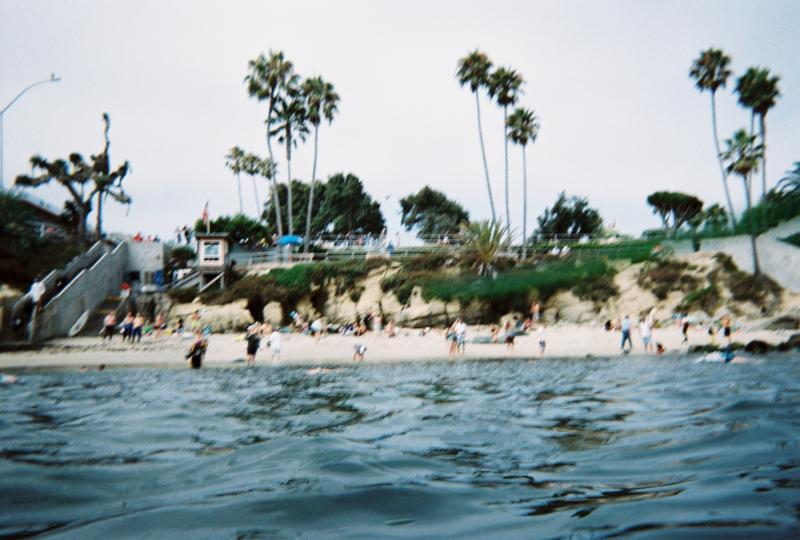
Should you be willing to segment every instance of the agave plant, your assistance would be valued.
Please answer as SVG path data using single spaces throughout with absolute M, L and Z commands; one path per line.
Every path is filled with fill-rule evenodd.
M 465 255 L 473 259 L 479 275 L 484 276 L 494 272 L 494 263 L 500 253 L 508 249 L 511 243 L 508 228 L 496 220 L 485 220 L 468 223 L 461 226 L 460 239 L 465 247 Z

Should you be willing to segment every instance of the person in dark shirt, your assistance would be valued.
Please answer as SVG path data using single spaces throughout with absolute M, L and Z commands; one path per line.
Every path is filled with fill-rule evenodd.
M 206 339 L 205 339 L 200 331 L 195 332 L 195 341 L 186 354 L 186 358 L 190 360 L 190 367 L 193 369 L 198 369 L 201 367 L 208 344 Z

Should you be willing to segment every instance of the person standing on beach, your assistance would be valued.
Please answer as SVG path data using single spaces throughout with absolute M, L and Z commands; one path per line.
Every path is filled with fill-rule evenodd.
M 530 310 L 532 319 L 534 323 L 539 321 L 540 315 L 540 305 L 538 301 L 534 301 L 531 306 Z
M 625 352 L 625 346 L 626 340 L 632 350 L 633 346 L 630 334 L 631 325 L 631 321 L 628 315 L 626 314 L 623 319 L 621 323 L 622 340 L 621 345 L 621 349 Z
M 688 332 L 690 324 L 688 318 L 684 317 L 681 322 L 682 333 L 683 337 L 682 343 L 688 343 Z
M 466 334 L 467 330 L 467 325 L 460 316 L 456 321 L 454 328 L 455 335 L 456 341 L 456 348 L 459 353 L 463 355 L 465 351 Z
M 722 323 L 723 337 L 727 343 L 731 343 L 732 339 L 732 334 L 731 321 L 730 317 L 726 315 L 722 319 Z
M 271 332 L 267 343 L 270 348 L 271 354 L 271 359 L 273 363 L 279 361 L 282 347 L 280 332 L 276 329 Z
M 650 324 L 648 319 L 641 319 L 639 325 L 639 329 L 643 345 L 645 352 L 649 352 L 651 349 L 651 343 L 652 333 Z
M 260 327 L 256 321 L 247 328 L 246 340 L 247 344 L 246 353 L 246 366 L 255 366 L 255 357 L 260 344 Z
M 133 320 L 132 327 L 131 339 L 131 343 L 136 342 L 141 342 L 142 335 L 142 331 L 144 324 L 144 318 L 141 313 L 137 313 Z
M 322 333 L 323 327 L 322 319 L 318 317 L 311 322 L 310 329 L 313 335 L 316 343 L 320 341 Z
M 134 316 L 132 312 L 128 312 L 122 323 L 122 338 L 123 342 L 129 338 L 132 343 L 133 331 Z
M 103 329 L 101 335 L 104 342 L 107 337 L 111 342 L 116 328 L 117 322 L 116 315 L 114 311 L 110 311 L 104 319 L 103 324 Z
M 153 328 L 155 332 L 155 338 L 159 339 L 164 329 L 166 329 L 166 325 L 165 318 L 163 312 L 159 311 L 156 316 Z

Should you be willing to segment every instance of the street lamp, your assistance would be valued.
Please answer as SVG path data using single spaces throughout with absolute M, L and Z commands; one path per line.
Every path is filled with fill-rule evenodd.
M 52 72 L 49 79 L 45 79 L 31 84 L 26 87 L 0 111 L 0 191 L 4 190 L 4 175 L 3 168 L 4 170 L 3 153 L 3 117 L 6 111 L 23 95 L 29 90 L 36 86 L 47 83 L 52 83 L 60 81 L 60 77 L 55 76 Z

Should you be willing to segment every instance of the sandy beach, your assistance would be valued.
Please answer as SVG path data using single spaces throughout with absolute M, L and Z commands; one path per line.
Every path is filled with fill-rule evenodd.
M 437 329 L 422 337 L 419 330 L 401 329 L 395 337 L 370 333 L 361 337 L 326 335 L 317 343 L 313 337 L 300 334 L 283 334 L 281 359 L 273 363 L 265 338 L 257 355 L 256 365 L 306 365 L 353 364 L 354 344 L 361 343 L 367 346 L 364 363 L 419 361 L 447 361 L 519 358 L 558 358 L 617 357 L 622 355 L 619 332 L 607 332 L 600 326 L 561 324 L 546 328 L 546 353 L 539 354 L 537 333 L 517 336 L 512 350 L 503 343 L 474 343 L 489 338 L 489 327 L 469 327 L 465 353 L 450 357 L 444 331 Z M 0 369 L 25 368 L 93 367 L 103 364 L 110 366 L 149 366 L 182 367 L 186 365 L 183 355 L 192 340 L 174 336 L 162 336 L 159 340 L 147 336 L 138 344 L 123 343 L 118 337 L 111 343 L 92 337 L 56 339 L 46 343 L 41 349 L 0 354 Z M 245 343 L 243 333 L 233 334 L 211 334 L 204 365 L 210 367 L 244 367 Z M 663 343 L 667 354 L 686 354 L 689 346 L 708 344 L 712 341 L 703 328 L 692 328 L 689 333 L 689 344 L 682 343 L 683 336 L 675 324 L 654 330 L 653 341 Z M 744 344 L 755 339 L 775 345 L 784 341 L 794 332 L 761 330 L 755 326 L 734 331 L 733 340 Z M 639 335 L 634 331 L 632 355 L 656 354 L 645 352 Z

